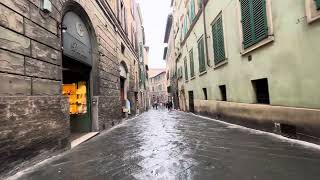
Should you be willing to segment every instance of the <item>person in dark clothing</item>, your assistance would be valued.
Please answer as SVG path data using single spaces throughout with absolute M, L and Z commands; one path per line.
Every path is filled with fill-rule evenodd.
M 173 107 L 173 105 L 172 101 L 169 101 L 168 104 L 168 110 L 171 111 Z

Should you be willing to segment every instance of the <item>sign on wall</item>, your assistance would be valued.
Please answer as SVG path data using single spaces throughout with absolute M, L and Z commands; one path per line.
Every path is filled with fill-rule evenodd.
M 63 25 L 67 28 L 65 32 L 63 32 L 63 54 L 69 57 L 74 59 L 91 66 L 92 65 L 91 44 L 90 36 L 88 30 L 86 26 L 82 20 L 76 13 L 72 12 L 67 12 L 64 17 L 63 20 Z

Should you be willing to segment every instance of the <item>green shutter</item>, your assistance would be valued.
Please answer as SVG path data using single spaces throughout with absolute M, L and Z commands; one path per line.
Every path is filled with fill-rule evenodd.
M 198 47 L 199 61 L 199 71 L 202 72 L 206 70 L 205 61 L 204 46 L 203 37 L 201 37 L 198 43 Z
M 184 38 L 188 32 L 188 16 L 185 16 L 184 23 Z
M 317 10 L 320 10 L 320 0 L 315 0 Z
M 198 8 L 201 9 L 202 9 L 202 6 L 203 0 L 198 0 Z
M 185 74 L 185 79 L 187 82 L 188 78 L 188 69 L 187 62 L 187 58 L 184 58 L 184 62 Z
M 194 77 L 195 76 L 194 69 L 194 63 L 193 54 L 193 50 L 190 50 L 189 54 L 190 62 L 190 71 L 191 77 Z
M 191 0 L 191 14 L 190 12 L 191 17 L 190 17 L 192 21 L 195 17 L 195 4 L 194 0 Z
M 222 17 L 220 16 L 213 25 L 212 28 L 213 45 L 214 53 L 214 60 L 215 64 L 217 64 L 225 60 L 225 48 L 224 39 L 223 28 Z
M 240 0 L 241 6 L 242 27 L 243 35 L 243 42 L 244 48 L 247 48 L 255 44 L 268 37 L 268 26 L 267 21 L 266 4 L 266 0 Z

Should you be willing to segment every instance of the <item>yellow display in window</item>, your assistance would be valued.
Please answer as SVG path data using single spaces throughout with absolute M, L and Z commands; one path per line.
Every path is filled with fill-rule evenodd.
M 77 104 L 78 108 L 77 106 L 78 113 L 86 113 L 87 111 L 87 97 L 86 90 L 87 92 L 86 82 L 78 82 L 78 88 L 76 93 L 77 95 Z
M 77 84 L 75 83 L 71 84 L 63 84 L 63 95 L 69 96 L 70 95 L 75 95 L 77 90 Z
M 87 113 L 87 89 L 86 82 L 80 81 L 81 82 L 70 84 L 64 84 L 63 87 L 63 95 L 68 96 L 70 105 L 70 114 L 73 115 L 82 114 Z

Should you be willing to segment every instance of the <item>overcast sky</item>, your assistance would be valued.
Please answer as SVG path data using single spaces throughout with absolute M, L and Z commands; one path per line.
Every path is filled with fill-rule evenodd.
M 145 29 L 146 39 L 146 45 L 150 47 L 149 58 L 149 68 L 165 68 L 165 62 L 163 59 L 164 42 L 163 44 L 167 17 L 170 10 L 170 6 L 171 0 L 136 0 L 140 4 L 143 17 L 143 21 Z

